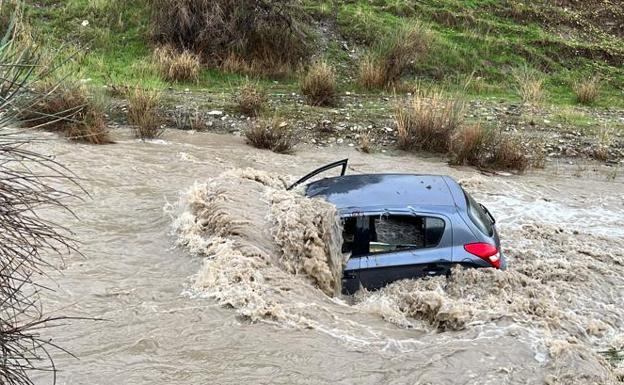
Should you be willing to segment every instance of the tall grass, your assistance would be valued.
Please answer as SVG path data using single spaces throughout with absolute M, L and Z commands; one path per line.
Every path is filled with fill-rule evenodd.
M 292 153 L 295 142 L 293 134 L 288 128 L 288 124 L 279 118 L 275 117 L 271 119 L 263 119 L 252 123 L 245 133 L 247 143 L 257 148 L 270 150 L 277 153 Z
M 189 50 L 201 55 L 207 63 L 218 65 L 225 60 L 230 60 L 234 57 L 259 71 L 264 70 L 271 74 L 274 68 L 286 64 L 293 67 L 310 56 L 310 46 L 311 36 L 307 30 L 298 0 L 249 0 L 245 1 L 231 0 L 152 0 L 153 17 L 152 26 L 154 39 L 160 43 L 172 45 L 179 50 Z
M 512 75 L 515 82 L 515 88 L 524 103 L 535 105 L 541 103 L 544 97 L 544 85 L 545 79 L 543 74 L 526 66 L 513 69 Z
M 300 81 L 300 89 L 305 98 L 307 103 L 314 106 L 332 106 L 336 103 L 337 93 L 336 77 L 334 69 L 326 62 L 322 61 L 318 61 L 311 66 L 303 75 Z
M 57 189 L 60 182 L 72 183 L 72 174 L 52 158 L 27 149 L 31 140 L 22 134 L 17 136 L 12 125 L 19 116 L 18 108 L 23 108 L 23 98 L 29 95 L 29 104 L 37 103 L 38 99 L 33 99 L 31 89 L 39 67 L 38 58 L 34 55 L 32 46 L 14 46 L 15 28 L 15 19 L 11 17 L 0 46 L 0 77 L 3 81 L 0 91 L 0 190 L 0 318 L 0 383 L 14 385 L 34 385 L 34 373 L 41 377 L 47 373 L 49 381 L 54 382 L 56 373 L 53 351 L 57 346 L 47 337 L 42 336 L 42 331 L 64 317 L 50 317 L 43 313 L 39 295 L 46 288 L 36 283 L 36 279 L 50 269 L 52 264 L 45 258 L 75 250 L 75 245 L 68 237 L 68 233 L 47 219 L 42 208 L 65 208 L 63 200 L 73 195 L 69 192 Z M 5 11 L 6 3 L 0 2 L 0 11 Z M 39 377 L 38 382 L 47 380 Z
M 162 127 L 162 119 L 158 110 L 158 106 L 160 101 L 160 95 L 157 91 L 141 89 L 137 87 L 130 94 L 128 102 L 128 122 L 132 125 L 136 137 L 143 140 L 156 138 L 162 135 L 164 131 Z
M 264 109 L 268 99 L 266 90 L 257 84 L 249 81 L 238 90 L 234 100 L 237 111 L 248 116 L 257 116 Z
M 578 81 L 574 84 L 573 88 L 575 96 L 577 102 L 584 105 L 590 105 L 594 103 L 598 98 L 600 94 L 601 82 L 598 77 L 590 77 Z
M 20 103 L 18 117 L 22 124 L 28 127 L 42 128 L 64 134 L 68 139 L 94 144 L 104 144 L 111 143 L 110 137 L 103 108 L 93 97 L 85 86 L 70 82 L 57 83 L 53 81 L 43 81 L 34 87 L 35 92 L 23 98 Z
M 421 59 L 426 56 L 433 41 L 433 35 L 422 23 L 415 23 L 410 25 L 404 26 L 383 38 L 374 46 L 373 51 L 364 56 L 360 63 L 359 78 L 360 85 L 368 89 L 395 86 Z
M 187 50 L 180 52 L 169 46 L 162 46 L 155 49 L 153 54 L 154 60 L 160 73 L 166 80 L 176 82 L 198 82 L 201 66 L 199 56 Z
M 448 151 L 452 135 L 458 128 L 463 120 L 463 104 L 460 100 L 445 98 L 441 91 L 433 91 L 425 92 L 419 91 L 408 103 L 399 105 L 396 110 L 395 117 L 398 133 L 398 147 L 405 150 L 421 150 L 440 153 L 444 153 Z

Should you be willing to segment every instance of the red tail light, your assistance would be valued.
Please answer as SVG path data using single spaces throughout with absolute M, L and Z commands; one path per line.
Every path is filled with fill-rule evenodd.
M 500 269 L 501 263 L 500 255 L 498 249 L 493 245 L 486 243 L 473 243 L 464 245 L 465 250 L 471 254 L 479 257 L 487 262 L 495 268 Z

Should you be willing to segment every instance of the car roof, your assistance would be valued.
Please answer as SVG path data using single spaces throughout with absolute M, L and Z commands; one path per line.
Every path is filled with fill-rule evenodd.
M 436 175 L 392 174 L 361 174 L 359 175 L 348 175 L 326 178 L 307 184 L 306 195 L 310 197 L 322 197 L 336 206 L 340 210 L 348 208 L 358 208 L 363 210 L 376 207 L 387 207 L 398 208 L 405 207 L 456 206 L 451 189 L 458 184 L 451 177 Z

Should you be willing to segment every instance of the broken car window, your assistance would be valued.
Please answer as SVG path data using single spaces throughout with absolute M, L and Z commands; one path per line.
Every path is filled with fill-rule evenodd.
M 344 240 L 343 247 L 343 253 L 350 253 L 354 256 L 418 249 L 437 246 L 443 235 L 445 226 L 444 221 L 438 218 L 409 215 L 375 215 L 346 218 L 343 223 L 344 227 L 343 236 Z

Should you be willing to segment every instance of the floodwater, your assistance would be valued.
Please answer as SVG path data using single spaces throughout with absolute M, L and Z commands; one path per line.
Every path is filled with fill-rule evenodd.
M 44 295 L 44 308 L 54 315 L 101 318 L 105 321 L 77 321 L 44 332 L 79 358 L 55 353 L 59 384 L 591 384 L 616 384 L 624 382 L 624 368 L 607 361 L 602 351 L 624 348 L 624 186 L 621 178 L 611 181 L 601 172 L 582 170 L 560 166 L 522 176 L 485 176 L 470 168 L 450 168 L 441 160 L 402 155 L 362 154 L 350 148 L 301 149 L 294 155 L 280 155 L 247 147 L 239 137 L 168 130 L 163 139 L 142 144 L 123 131 L 117 144 L 102 146 L 80 145 L 53 138 L 34 147 L 53 155 L 78 175 L 91 197 L 73 204 L 78 220 L 66 213 L 54 213 L 52 218 L 73 230 L 83 252 L 56 262 L 61 272 L 52 272 L 55 291 Z M 457 270 L 448 278 L 398 282 L 376 293 L 360 293 L 352 298 L 334 295 L 340 266 L 339 233 L 333 207 L 283 191 L 284 183 L 317 167 L 349 156 L 351 173 L 382 172 L 435 173 L 453 175 L 497 216 L 509 270 Z M 41 376 L 36 383 L 49 383 L 49 377 Z

